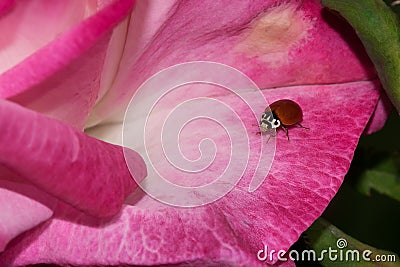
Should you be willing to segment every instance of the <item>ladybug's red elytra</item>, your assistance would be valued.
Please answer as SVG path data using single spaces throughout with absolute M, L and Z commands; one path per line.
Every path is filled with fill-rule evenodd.
M 289 136 L 287 127 L 290 126 L 297 125 L 305 129 L 310 129 L 303 126 L 299 123 L 303 121 L 303 113 L 301 107 L 295 102 L 291 100 L 287 99 L 283 99 L 272 103 L 266 110 L 262 113 L 259 127 L 262 133 L 272 129 L 276 129 L 280 127 L 284 130 L 289 141 Z

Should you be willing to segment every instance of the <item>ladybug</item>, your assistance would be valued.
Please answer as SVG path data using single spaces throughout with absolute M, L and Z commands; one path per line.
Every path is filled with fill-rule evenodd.
M 272 103 L 265 111 L 261 116 L 260 123 L 259 125 L 261 133 L 267 132 L 269 130 L 273 129 L 282 128 L 286 134 L 288 140 L 289 140 L 289 136 L 287 127 L 297 125 L 305 129 L 310 129 L 303 126 L 299 123 L 303 120 L 303 113 L 301 107 L 295 102 L 291 100 L 287 99 L 283 99 Z

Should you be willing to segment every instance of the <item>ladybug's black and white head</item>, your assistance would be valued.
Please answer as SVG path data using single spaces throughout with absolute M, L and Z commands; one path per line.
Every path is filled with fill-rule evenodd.
M 281 126 L 281 123 L 279 119 L 275 119 L 273 113 L 270 111 L 262 113 L 260 123 L 260 129 L 262 133 L 272 129 L 275 129 Z

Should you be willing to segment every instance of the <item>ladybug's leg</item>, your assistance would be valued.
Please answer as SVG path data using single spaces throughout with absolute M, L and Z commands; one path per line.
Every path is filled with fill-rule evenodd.
M 266 133 L 268 134 L 268 138 L 267 143 L 269 142 L 272 137 L 276 137 L 277 133 L 275 129 L 268 129 Z
M 288 133 L 288 129 L 283 125 L 281 125 L 281 127 L 286 134 L 288 141 L 290 141 L 289 134 Z
M 300 123 L 297 123 L 298 126 L 304 129 L 309 130 L 310 130 L 310 128 L 302 126 Z

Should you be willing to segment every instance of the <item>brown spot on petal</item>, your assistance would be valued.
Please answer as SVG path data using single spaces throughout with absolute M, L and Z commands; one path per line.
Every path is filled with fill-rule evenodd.
M 289 51 L 294 45 L 299 45 L 301 40 L 306 38 L 308 29 L 312 26 L 309 20 L 306 20 L 302 11 L 298 9 L 296 5 L 292 4 L 285 4 L 272 8 L 261 14 L 250 23 L 248 28 L 243 32 L 244 38 L 236 47 L 236 51 L 250 57 L 257 57 L 261 60 L 271 64 L 271 67 L 277 67 L 288 63 Z

